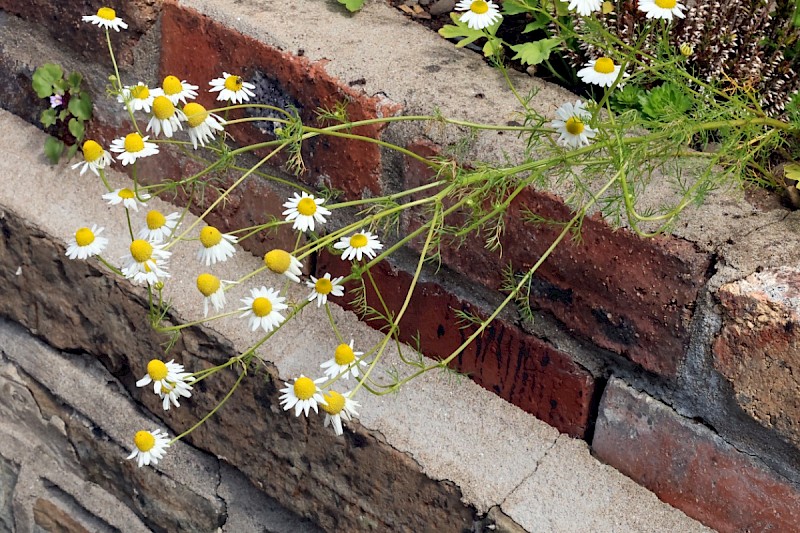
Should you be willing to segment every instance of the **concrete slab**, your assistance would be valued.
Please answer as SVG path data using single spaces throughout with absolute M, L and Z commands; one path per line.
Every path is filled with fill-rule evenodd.
M 393 396 L 376 398 L 362 395 L 361 424 L 384 435 L 390 445 L 414 458 L 431 478 L 450 480 L 462 489 L 465 502 L 484 512 L 499 503 L 511 518 L 537 531 L 542 530 L 537 517 L 544 516 L 556 527 L 571 522 L 576 504 L 581 503 L 591 521 L 593 531 L 617 531 L 621 524 L 644 524 L 627 516 L 648 517 L 644 530 L 701 531 L 703 527 L 676 510 L 658 501 L 651 493 L 591 458 L 584 443 L 557 436 L 553 429 L 467 380 L 455 381 L 444 375 L 429 375 Z M 80 225 L 102 224 L 111 242 L 105 256 L 112 260 L 125 254 L 127 234 L 120 206 L 107 206 L 100 197 L 105 190 L 92 173 L 81 176 L 66 166 L 50 167 L 39 154 L 44 134 L 9 113 L 0 112 L 0 129 L 8 133 L 0 152 L 0 213 L 8 209 L 65 242 Z M 276 365 L 282 377 L 289 379 L 300 372 L 319 375 L 318 364 L 329 357 L 334 346 L 324 312 L 309 306 L 301 319 L 289 322 L 258 354 Z M 195 250 L 191 243 L 176 247 L 170 266 L 172 277 L 164 288 L 177 313 L 189 321 L 200 317 L 202 302 L 193 282 L 200 268 L 194 258 Z M 380 336 L 349 313 L 335 307 L 332 312 L 344 335 L 358 339 L 358 344 L 373 345 Z M 255 339 L 241 319 L 213 321 L 209 326 L 231 340 L 239 350 L 248 347 Z M 95 403 L 96 409 L 113 411 L 116 391 L 67 390 L 58 380 L 58 369 L 52 369 L 50 385 L 69 397 L 101 393 L 104 401 Z M 241 250 L 225 265 L 226 277 L 234 279 L 258 267 L 262 262 Z M 203 460 L 179 449 L 157 466 L 161 469 L 189 468 Z M 108 424 L 114 439 L 125 443 L 142 422 L 123 419 Z M 576 498 L 576 488 L 589 480 L 605 489 Z M 251 283 L 230 291 L 228 309 L 234 308 Z M 113 186 L 131 185 L 126 176 L 111 171 L 110 176 Z M 270 275 L 260 274 L 255 284 L 277 285 L 281 281 Z M 175 209 L 156 199 L 152 205 L 167 212 Z M 552 470 L 568 473 L 562 476 L 547 474 Z M 20 265 L 23 273 L 36 265 Z M 615 497 L 614 506 L 607 505 L 611 494 Z M 398 364 L 390 356 L 385 364 Z M 530 509 L 550 509 L 548 514 Z M 581 469 L 570 472 L 575 463 Z

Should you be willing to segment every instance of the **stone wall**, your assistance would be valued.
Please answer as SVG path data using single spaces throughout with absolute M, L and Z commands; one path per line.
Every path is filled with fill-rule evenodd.
M 584 222 L 582 244 L 563 243 L 537 273 L 531 303 L 541 312 L 533 325 L 507 313 L 454 363 L 479 384 L 565 433 L 589 441 L 596 455 L 690 515 L 721 531 L 787 529 L 800 518 L 800 424 L 797 288 L 799 283 L 797 217 L 763 194 L 726 191 L 688 214 L 672 235 L 646 241 L 610 227 L 596 215 Z M 437 105 L 444 113 L 470 119 L 505 118 L 514 105 L 510 98 L 488 103 L 476 95 L 501 93 L 499 78 L 476 58 L 430 39 L 422 52 L 410 44 L 406 59 L 366 42 L 373 33 L 404 30 L 387 7 L 373 5 L 353 18 L 306 1 L 269 9 L 256 3 L 139 1 L 120 3 L 117 13 L 132 25 L 127 32 L 112 35 L 124 76 L 152 81 L 170 73 L 199 85 L 227 70 L 262 80 L 259 90 L 271 103 L 290 102 L 310 121 L 316 109 L 347 99 L 352 119 L 427 112 Z M 551 192 L 529 190 L 514 201 L 506 223 L 502 258 L 485 250 L 480 241 L 443 249 L 444 268 L 437 274 L 425 272 L 419 291 L 425 295 L 401 323 L 406 341 L 419 334 L 422 351 L 432 357 L 449 354 L 468 335 L 458 327 L 455 309 L 486 314 L 498 300 L 502 272 L 508 263 L 521 272 L 532 265 L 557 234 L 552 227 L 526 224 L 519 215 L 523 207 L 559 221 L 569 218 L 569 209 Z M 94 78 L 92 89 L 98 104 L 90 135 L 105 145 L 127 130 L 111 102 L 103 99 L 102 82 L 109 67 L 100 32 L 89 32 L 78 16 L 94 11 L 80 2 L 0 0 L 0 84 L 3 108 L 34 122 L 41 105 L 30 89 L 30 75 L 39 62 L 56 61 Z M 297 178 L 307 185 L 337 187 L 349 198 L 392 192 L 430 180 L 426 167 L 370 145 L 317 139 L 304 146 L 307 170 Z M 248 182 L 212 221 L 223 228 L 252 225 L 264 213 L 279 216 L 285 191 L 266 182 Z M 73 330 L 39 333 L 61 350 L 96 351 L 113 373 L 124 366 L 114 328 L 103 334 Z M 394 126 L 364 128 L 353 133 L 391 140 L 427 157 L 441 153 L 451 139 L 422 129 Z M 374 275 L 390 307 L 398 308 L 411 278 L 414 250 L 408 250 L 377 268 Z M 519 147 L 520 141 L 494 134 L 477 139 L 472 152 L 490 160 Z M 569 95 L 518 74 L 514 79 L 524 88 L 538 86 L 544 96 L 536 101 L 547 115 Z M 42 306 L 6 306 L 1 313 L 32 328 L 43 328 Z M 458 496 L 421 479 L 407 482 L 410 491 L 431 491 L 434 511 L 454 508 L 449 499 Z M 158 176 L 176 177 L 192 165 L 174 153 L 159 160 Z M 252 456 L 235 456 L 236 463 L 269 470 L 301 458 L 288 452 L 256 465 Z M 243 126 L 232 133 L 240 143 L 263 138 L 264 132 Z M 324 254 L 308 264 L 314 274 L 333 269 L 336 265 Z M 323 527 L 357 526 L 345 519 L 321 512 Z M 94 327 L 108 311 L 94 310 L 97 316 L 71 317 L 73 323 Z M 273 385 L 247 391 L 250 402 L 274 394 Z M 213 449 L 208 430 L 195 438 Z M 468 524 L 472 516 L 461 508 L 456 519 Z M 219 446 L 246 454 L 234 441 Z M 255 242 L 251 251 L 261 255 L 267 244 Z M 6 286 L 14 301 L 27 296 Z M 80 275 L 101 283 L 108 282 L 88 272 Z M 336 507 L 321 496 L 314 505 Z M 413 228 L 413 218 L 406 218 L 402 230 Z M 117 285 L 96 290 L 125 291 Z M 391 77 L 405 70 L 407 80 Z

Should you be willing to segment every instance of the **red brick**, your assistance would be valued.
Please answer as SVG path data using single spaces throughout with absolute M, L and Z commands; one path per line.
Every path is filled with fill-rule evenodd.
M 648 370 L 673 377 L 684 359 L 689 339 L 689 326 L 699 288 L 705 283 L 710 257 L 685 241 L 669 237 L 642 239 L 625 230 L 614 230 L 598 217 L 589 217 L 584 220 L 581 243 L 564 240 L 538 270 L 534 280 L 531 303 L 535 307 L 549 311 L 569 329 L 591 340 L 599 346 L 625 356 Z M 527 188 L 512 201 L 505 218 L 505 230 L 501 239 L 503 255 L 486 250 L 483 236 L 470 237 L 460 246 L 442 246 L 442 258 L 446 264 L 476 282 L 498 290 L 503 284 L 503 273 L 509 263 L 518 272 L 525 272 L 535 264 L 561 231 L 558 225 L 525 223 L 523 219 L 527 210 L 551 220 L 568 221 L 573 215 L 562 200 L 548 193 Z M 413 187 L 430 181 L 433 173 L 424 166 L 407 157 L 404 170 L 406 187 Z M 433 153 L 429 144 L 412 141 L 408 148 L 428 157 Z M 407 223 L 413 228 L 416 220 L 409 216 Z
M 301 116 L 306 124 L 319 127 L 315 112 L 319 108 L 332 108 L 336 103 L 348 101 L 348 117 L 353 121 L 395 115 L 401 107 L 379 98 L 368 97 L 326 73 L 323 62 L 314 62 L 267 45 L 245 36 L 194 11 L 169 3 L 164 5 L 162 24 L 162 49 L 160 69 L 162 75 L 172 74 L 207 89 L 210 80 L 221 76 L 223 70 L 238 74 L 248 79 L 258 71 L 272 78 L 282 96 L 297 103 Z M 381 154 L 378 145 L 331 137 L 317 137 L 304 142 L 303 154 L 307 170 L 299 177 L 309 184 L 317 185 L 316 180 L 326 177 L 328 186 L 344 191 L 346 198 L 360 198 L 364 193 L 377 194 L 381 192 Z M 230 129 L 240 146 L 273 139 L 254 127 L 244 125 Z M 353 128 L 352 133 L 375 138 L 380 136 L 382 125 Z M 204 93 L 197 98 L 199 102 L 214 107 L 212 94 Z
M 747 455 L 736 450 L 703 425 L 681 417 L 670 408 L 647 395 L 636 391 L 617 379 L 612 379 L 604 393 L 592 445 L 595 455 L 652 491 L 664 501 L 683 511 L 688 515 L 723 533 L 766 531 L 796 531 L 800 520 L 800 492 L 782 478 L 758 464 Z
M 741 409 L 765 427 L 774 430 L 796 447 L 800 447 L 800 359 L 800 271 L 788 268 L 779 268 L 754 274 L 745 279 L 721 287 L 717 294 L 723 313 L 723 326 L 713 346 L 713 365 L 731 384 L 735 400 Z
M 587 433 L 595 384 L 592 375 L 573 361 L 568 355 L 503 320 L 495 320 L 484 332 L 454 360 L 451 366 L 469 377 L 482 386 L 571 436 L 583 438 Z M 448 357 L 476 328 L 461 329 L 456 310 L 477 314 L 482 312 L 433 281 L 425 281 L 417 285 L 409 307 L 400 323 L 400 340 L 415 345 L 418 337 L 421 352 L 434 359 Z M 396 313 L 400 308 L 409 288 L 412 277 L 410 273 L 384 260 L 371 270 L 389 309 Z M 350 262 L 342 261 L 340 257 L 324 253 L 318 259 L 317 276 L 330 271 L 332 276 L 350 274 Z M 369 304 L 377 309 L 382 309 L 371 286 L 366 293 Z M 377 329 L 382 329 L 386 322 L 367 321 Z

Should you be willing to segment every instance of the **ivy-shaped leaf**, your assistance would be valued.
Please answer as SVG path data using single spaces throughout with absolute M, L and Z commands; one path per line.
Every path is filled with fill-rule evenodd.
M 82 140 L 84 133 L 84 126 L 83 121 L 73 118 L 68 121 L 68 128 L 70 132 L 78 141 Z
M 53 87 L 63 76 L 63 71 L 59 65 L 47 63 L 37 68 L 34 73 L 32 79 L 32 86 L 34 90 L 40 98 L 45 98 L 53 95 Z
M 87 93 L 83 93 L 78 97 L 71 98 L 68 104 L 68 108 L 74 117 L 84 120 L 90 120 L 92 113 L 92 103 L 91 99 Z
M 52 164 L 58 163 L 65 146 L 63 142 L 52 136 L 50 136 L 45 140 L 44 149 L 45 154 Z
M 79 88 L 82 82 L 82 75 L 78 72 L 72 72 L 67 79 L 70 89 L 75 89 Z
M 511 49 L 518 53 L 512 59 L 518 59 L 524 64 L 537 65 L 548 59 L 551 53 L 560 43 L 561 39 L 555 38 L 552 38 L 511 46 Z
M 366 0 L 338 0 L 339 3 L 344 5 L 348 11 L 353 12 L 359 11 L 363 6 Z
M 54 125 L 56 122 L 56 109 L 46 109 L 41 113 L 40 120 L 44 127 L 48 127 Z

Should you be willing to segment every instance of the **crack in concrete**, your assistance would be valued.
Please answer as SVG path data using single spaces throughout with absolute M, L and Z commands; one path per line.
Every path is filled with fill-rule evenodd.
M 541 457 L 536 463 L 534 469 L 515 485 L 502 500 L 502 501 L 497 504 L 501 509 L 509 497 L 517 491 L 520 487 L 537 473 L 539 467 L 543 463 L 550 452 L 564 435 L 559 433 Z

